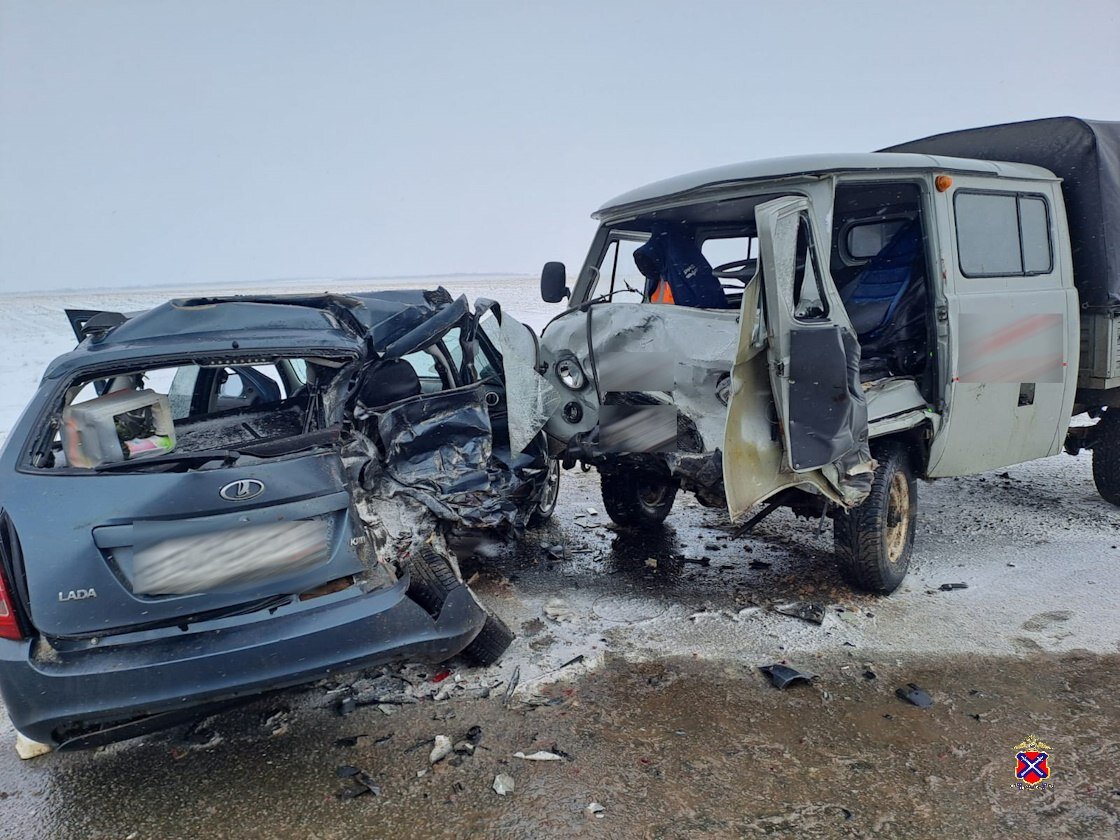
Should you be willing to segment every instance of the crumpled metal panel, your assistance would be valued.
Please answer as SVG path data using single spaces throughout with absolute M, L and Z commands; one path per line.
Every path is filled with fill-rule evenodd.
M 523 452 L 540 432 L 550 417 L 561 407 L 561 397 L 537 370 L 537 343 L 529 328 L 503 313 L 499 329 L 499 346 L 504 366 L 510 447 L 515 454 Z
M 442 520 L 471 528 L 520 527 L 522 514 L 509 498 L 519 481 L 510 470 L 501 466 L 493 456 L 493 435 L 481 385 L 473 385 L 408 400 L 376 416 L 377 432 L 384 448 L 378 494 L 386 498 L 401 495 L 414 499 Z

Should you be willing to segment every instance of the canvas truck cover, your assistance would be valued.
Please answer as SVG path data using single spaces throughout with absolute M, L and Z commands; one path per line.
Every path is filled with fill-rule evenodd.
M 1045 167 L 1061 178 L 1067 213 L 1076 285 L 1083 308 L 1097 310 L 1120 310 L 1120 122 L 1087 120 L 1073 117 L 1055 117 L 945 133 L 884 148 L 881 152 L 908 152 L 1030 164 Z

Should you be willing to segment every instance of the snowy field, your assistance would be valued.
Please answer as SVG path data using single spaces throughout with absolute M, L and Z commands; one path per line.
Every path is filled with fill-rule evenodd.
M 349 292 L 401 288 L 433 288 L 441 285 L 454 294 L 466 294 L 471 303 L 479 297 L 491 297 L 506 305 L 512 315 L 538 330 L 562 307 L 540 301 L 538 279 L 526 276 L 452 276 L 448 277 L 334 281 L 298 281 L 263 283 L 231 287 L 206 287 L 0 293 L 0 380 L 4 385 L 0 395 L 0 445 L 5 441 L 11 428 L 34 392 L 45 368 L 52 359 L 74 347 L 75 340 L 63 311 L 68 308 L 93 309 L 127 312 L 146 309 L 173 298 L 245 293 L 250 294 L 313 292 Z

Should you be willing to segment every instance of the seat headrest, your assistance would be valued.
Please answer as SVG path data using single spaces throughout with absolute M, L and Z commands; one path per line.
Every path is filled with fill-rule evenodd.
M 418 396 L 422 391 L 420 380 L 413 366 L 405 359 L 393 359 L 379 363 L 366 373 L 360 386 L 358 397 L 365 406 L 372 408 L 387 405 L 411 397 Z

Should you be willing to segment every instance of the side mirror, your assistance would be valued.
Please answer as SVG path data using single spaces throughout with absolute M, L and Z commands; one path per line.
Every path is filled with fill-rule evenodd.
M 566 268 L 563 262 L 547 262 L 542 269 L 540 285 L 542 298 L 545 302 L 556 303 L 561 301 L 571 295 L 566 283 Z

